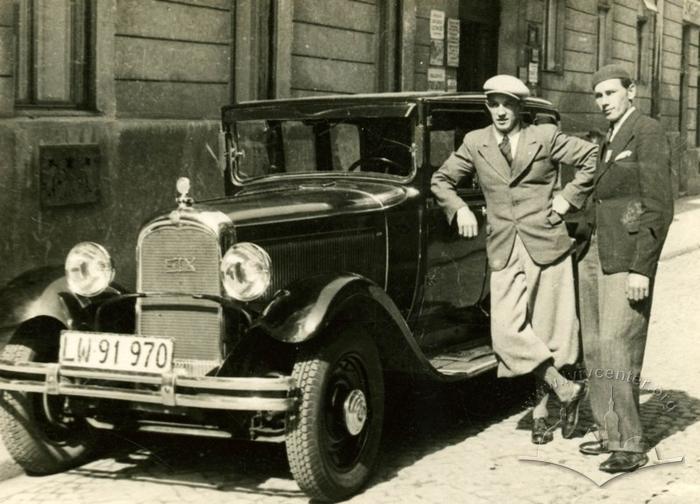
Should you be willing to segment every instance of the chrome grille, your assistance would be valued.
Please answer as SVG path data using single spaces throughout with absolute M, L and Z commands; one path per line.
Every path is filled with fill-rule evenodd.
M 376 230 L 363 230 L 341 235 L 337 234 L 323 235 L 316 238 L 302 237 L 281 242 L 258 242 L 271 256 L 273 273 L 271 285 L 264 297 L 270 298 L 276 291 L 295 280 L 325 272 L 350 272 L 360 274 L 375 281 L 382 286 L 384 282 L 385 251 L 383 238 L 376 236 Z
M 191 226 L 158 227 L 144 237 L 140 245 L 139 269 L 140 291 L 193 294 L 220 294 L 219 268 L 220 254 L 217 237 L 209 231 Z M 214 366 L 221 361 L 220 342 L 221 321 L 220 305 L 214 302 L 181 296 L 155 296 L 139 299 L 138 305 L 140 312 L 138 329 L 140 334 L 145 335 L 170 337 L 174 339 L 174 359 L 181 364 L 193 361 L 208 361 Z

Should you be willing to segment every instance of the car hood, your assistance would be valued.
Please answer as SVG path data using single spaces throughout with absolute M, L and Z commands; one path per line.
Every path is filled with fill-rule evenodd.
M 200 205 L 195 205 L 193 209 L 206 212 L 217 211 L 226 215 L 236 227 L 294 220 L 323 218 L 334 215 L 378 211 L 397 205 L 407 198 L 409 189 L 398 185 L 370 182 L 323 182 L 316 181 L 293 184 L 277 185 L 273 188 L 263 186 L 245 189 L 232 197 L 204 202 Z

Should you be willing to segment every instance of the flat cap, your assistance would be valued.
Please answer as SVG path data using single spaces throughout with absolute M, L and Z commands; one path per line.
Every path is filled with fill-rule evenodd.
M 602 67 L 592 75 L 592 87 L 595 88 L 595 86 L 601 82 L 608 80 L 617 78 L 620 79 L 627 79 L 632 80 L 632 77 L 625 67 L 619 64 L 609 64 Z
M 519 79 L 513 76 L 505 74 L 502 74 L 491 77 L 484 83 L 483 88 L 484 91 L 487 96 L 491 94 L 502 94 L 507 95 L 519 100 L 527 98 L 530 94 L 528 87 Z

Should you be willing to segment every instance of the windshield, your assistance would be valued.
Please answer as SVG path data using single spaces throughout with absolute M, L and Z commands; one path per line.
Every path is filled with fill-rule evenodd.
M 404 117 L 373 117 L 369 118 L 354 118 L 311 120 L 253 120 L 237 121 L 234 125 L 234 141 L 237 151 L 235 167 L 235 178 L 242 182 L 257 178 L 276 175 L 311 174 L 333 172 L 341 174 L 361 173 L 373 176 L 409 177 L 413 166 L 413 119 Z

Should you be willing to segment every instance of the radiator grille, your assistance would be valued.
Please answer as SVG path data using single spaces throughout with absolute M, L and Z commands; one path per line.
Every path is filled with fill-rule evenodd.
M 219 267 L 220 253 L 216 236 L 207 231 L 194 227 L 159 227 L 143 238 L 140 248 L 139 269 L 141 292 L 194 293 L 220 295 Z M 182 361 L 198 360 L 220 362 L 220 304 L 210 301 L 173 296 L 169 297 L 152 297 L 140 299 L 139 333 L 143 335 L 164 336 L 174 338 L 174 359 Z
M 365 230 L 343 235 L 334 234 L 321 236 L 311 239 L 307 236 L 281 242 L 259 243 L 271 255 L 273 274 L 271 285 L 264 297 L 269 298 L 278 290 L 294 280 L 326 272 L 350 272 L 363 275 L 383 285 L 384 280 L 383 276 L 385 256 L 383 239 L 375 235 L 375 230 Z

